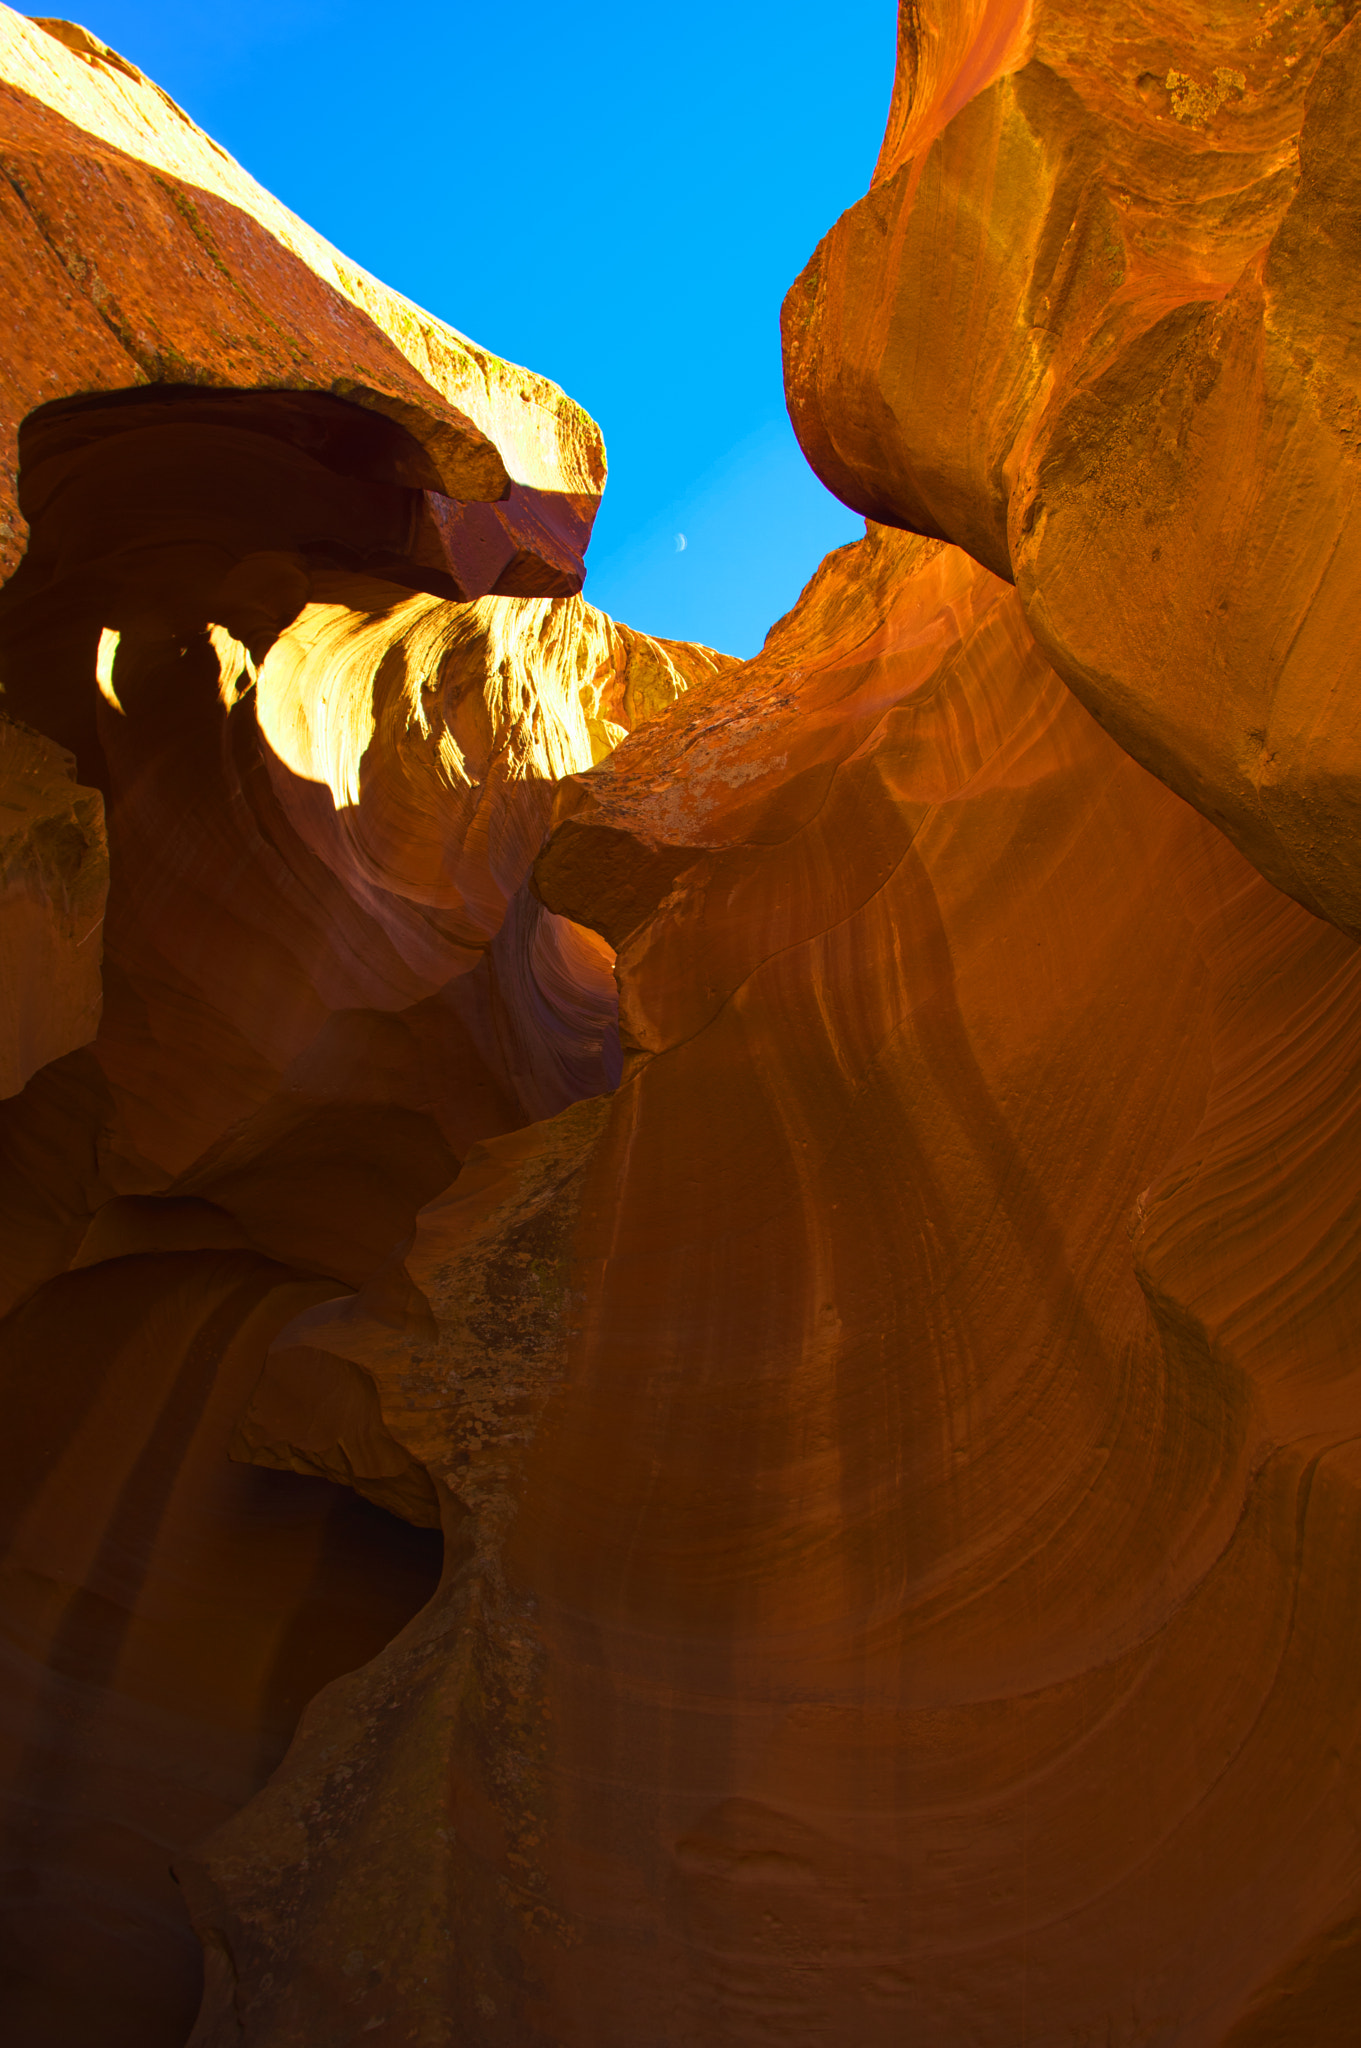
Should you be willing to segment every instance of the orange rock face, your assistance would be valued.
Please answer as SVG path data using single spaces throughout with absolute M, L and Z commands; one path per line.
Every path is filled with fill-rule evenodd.
M 440 1540 L 379 1511 L 394 1505 L 433 1525 L 426 1475 L 376 1509 L 326 1483 L 356 1476 L 335 1459 L 279 1458 L 252 1443 L 244 1413 L 273 1335 L 302 1308 L 369 1280 L 476 1143 L 609 1087 L 618 1074 L 616 995 L 606 943 L 545 909 L 528 885 L 557 784 L 727 660 L 621 629 L 572 594 L 604 467 L 597 429 L 553 385 L 492 358 L 355 271 L 256 187 L 131 67 L 68 23 L 36 27 L 0 9 L 11 291 L 5 412 L 16 570 L 0 595 L 0 668 L 10 720 L 0 726 L 5 848 L 0 1025 L 1 1376 L 12 1408 L 0 1567 L 3 1886 L 0 2035 L 47 2048 L 168 2048 L 185 2040 L 199 1998 L 199 1955 L 169 1863 L 266 1780 L 312 1693 L 389 1642 L 434 1588 Z
M 1041 0 L 1027 8 L 970 0 L 904 5 L 895 104 L 873 188 L 830 233 L 785 305 L 790 410 L 810 460 L 833 489 L 868 514 L 953 540 L 1017 584 L 1030 626 L 1059 672 L 1119 742 L 1216 822 L 1278 886 L 1354 935 L 1360 933 L 1361 721 L 1352 663 L 1358 617 L 1354 428 L 1361 396 L 1354 339 L 1357 132 L 1361 117 L 1361 29 L 1344 5 L 1096 9 L 1080 0 Z
M 615 1095 L 486 1146 L 420 1219 L 403 1275 L 302 1315 L 279 1339 L 246 1420 L 254 1441 L 319 1461 L 330 1355 L 333 1450 L 374 1498 L 419 1466 L 445 1518 L 442 1592 L 382 1658 L 316 1702 L 284 1769 L 184 1874 L 217 1973 L 195 2043 L 305 2043 L 370 2030 L 489 2043 L 1128 2040 L 1218 2043 L 1296 1969 L 1301 1949 L 1346 1982 L 1361 1846 L 1335 1788 L 1355 1777 L 1361 1733 L 1352 1564 L 1361 1532 L 1350 1321 L 1360 1186 L 1358 957 L 1350 942 L 1274 891 L 1213 828 L 1118 749 L 1062 686 L 1031 639 L 1015 594 L 959 552 L 882 531 L 831 559 L 756 662 L 701 689 L 565 792 L 536 886 L 560 915 L 597 921 L 617 947 L 628 1076 Z M 1333 1994 L 1311 2039 L 1343 2042 L 1355 2007 Z M 388 1445 L 351 1402 L 357 1374 L 374 1387 Z
M 378 1650 L 427 1596 L 439 1574 L 438 1544 L 318 1482 L 255 1472 L 229 1460 L 233 1430 L 272 1334 L 301 1307 L 332 1290 L 247 1250 L 134 1250 L 125 1242 L 104 1259 L 46 1283 L 6 1322 L 2 1382 L 13 1419 L 4 1450 L 3 1668 L 4 2034 L 12 2042 L 154 2047 L 184 2041 L 198 2003 L 200 1969 L 170 1859 L 249 1796 L 285 1752 L 298 1713 L 319 1685 Z
M 102 924 L 109 875 L 99 793 L 75 785 L 70 760 L 40 736 L 0 720 L 0 920 L 4 965 L 0 986 L 0 1097 L 14 1096 L 36 1071 L 95 1037 L 101 1005 Z
M 0 565 L 10 572 L 23 553 L 23 521 L 104 453 L 125 488 L 156 488 L 156 446 L 100 451 L 104 440 L 194 426 L 211 436 L 197 471 L 205 513 L 222 525 L 246 469 L 257 498 L 273 497 L 258 450 L 239 448 L 242 432 L 272 440 L 298 495 L 308 478 L 337 501 L 323 532 L 305 520 L 297 539 L 385 557 L 389 569 L 411 556 L 453 596 L 574 591 L 606 468 L 598 429 L 554 384 L 493 357 L 359 270 L 271 197 L 135 68 L 74 23 L 33 21 L 0 9 L 0 140 L 6 188 L 0 207 L 0 267 L 6 299 L 4 442 L 0 446 Z M 369 485 L 361 531 L 344 531 L 357 494 L 334 484 L 334 474 Z
M 6 1385 L 26 1424 L 11 1446 L 7 1492 L 27 1501 L 0 1569 L 0 1608 L 14 1653 L 7 1696 L 12 1936 L 2 2010 L 34 2043 L 182 2042 L 197 1998 L 194 1946 L 167 1863 L 260 1785 L 283 1752 L 298 1710 L 324 1681 L 383 1647 L 432 1589 L 430 1550 L 380 1513 L 343 1506 L 318 1479 L 355 1480 L 343 1457 L 277 1456 L 241 1423 L 271 1337 L 301 1307 L 368 1280 L 408 1237 L 417 1207 L 448 1183 L 475 1142 L 610 1086 L 619 1074 L 611 952 L 598 936 L 546 910 L 527 883 L 560 777 L 723 660 L 621 630 L 576 598 L 451 601 L 337 576 L 255 660 L 224 628 L 202 624 L 181 642 L 162 632 L 106 630 L 85 687 L 95 713 L 89 751 L 108 793 L 112 861 L 102 1021 L 91 1048 L 46 1066 L 4 1112 Z M 98 797 L 60 780 L 55 747 L 17 735 L 49 768 L 49 800 L 98 822 Z M 401 1491 L 361 1486 L 381 1505 L 433 1526 L 427 1477 Z M 311 1476 L 250 1475 L 228 1461 L 232 1452 Z M 44 959 L 26 926 L 22 988 Z
M 552 387 L 494 360 L 346 266 L 86 30 L 0 14 L 15 352 L 0 430 L 19 463 L 0 634 L 10 891 L 0 902 L 14 1091 L 0 1102 L 0 1834 L 0 2034 L 30 2048 L 307 2048 L 371 2038 L 438 2048 L 1076 2048 L 1351 2048 L 1361 1992 L 1361 1277 L 1361 963 L 1349 901 L 1346 200 L 1351 29 L 1327 7 L 1195 23 L 979 4 L 905 8 L 900 86 L 874 190 L 832 233 L 786 309 L 791 404 L 813 460 L 871 518 L 746 664 L 619 627 L 573 594 L 603 464 L 594 427 Z

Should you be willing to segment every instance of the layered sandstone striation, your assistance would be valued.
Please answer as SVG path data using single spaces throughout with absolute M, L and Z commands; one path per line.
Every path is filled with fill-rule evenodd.
M 284 1769 L 182 1874 L 214 1968 L 196 2043 L 298 2044 L 371 2032 L 496 2044 L 977 2041 L 1298 2039 L 1252 2030 L 1307 1951 L 1326 1977 L 1309 2041 L 1348 2039 L 1361 1847 L 1339 1790 L 1361 1765 L 1354 1561 L 1361 1533 L 1353 1324 L 1361 1208 L 1360 987 L 1355 946 L 1269 886 L 1212 826 L 1117 748 L 1053 674 L 1008 586 L 956 550 L 881 529 L 830 559 L 756 661 L 701 688 L 564 791 L 535 883 L 545 902 L 617 946 L 626 1077 L 616 1093 L 484 1146 L 421 1217 L 401 1267 L 283 1331 L 246 1414 L 250 1437 L 420 1519 L 437 1502 L 447 1537 L 441 1594 L 384 1655 L 313 1703 Z
M 289 452 L 295 471 L 312 465 L 370 485 L 369 512 L 382 531 L 348 539 L 399 555 L 415 550 L 453 597 L 490 591 L 564 593 L 581 587 L 581 556 L 605 478 L 604 452 L 596 425 L 550 381 L 496 358 L 358 269 L 259 186 L 143 74 L 76 23 L 26 19 L 6 8 L 0 14 L 0 266 L 6 297 L 4 442 L 0 444 L 0 565 L 12 571 L 23 551 L 26 490 L 39 457 L 66 470 L 103 438 L 180 423 L 265 437 Z M 332 531 L 303 538 L 337 545 Z M 131 451 L 122 469 L 142 466 Z
M 19 1512 L 0 1570 L 8 1665 L 7 2020 L 36 2044 L 181 2042 L 197 1999 L 194 1949 L 167 1863 L 256 1789 L 280 1757 L 299 1707 L 335 1672 L 361 1663 L 399 1630 L 433 1586 L 429 1544 L 341 1506 L 320 1479 L 354 1480 L 353 1466 L 255 1443 L 241 1421 L 272 1335 L 299 1310 L 390 1265 L 420 1205 L 446 1185 L 478 1142 L 611 1087 L 619 1073 L 611 952 L 600 936 L 546 909 L 528 883 L 558 782 L 724 659 L 629 633 L 576 598 L 488 598 L 470 605 L 339 574 L 311 580 L 296 620 L 256 650 L 206 622 L 188 634 L 106 629 L 85 687 L 91 753 L 107 795 L 113 880 L 104 925 L 104 1016 L 86 1015 L 87 1049 L 58 1060 L 70 1036 L 43 1047 L 51 1060 L 2 1115 L 6 1397 L 22 1415 L 5 1490 Z M 57 749 L 24 736 L 71 808 L 98 826 L 98 797 L 52 775 Z M 365 1488 L 380 1506 L 433 1526 L 423 1471 L 414 1499 Z M 231 1451 L 308 1477 L 253 1475 L 228 1462 Z M 41 959 L 30 944 L 18 987 Z
M 0 413 L 0 659 L 8 1098 L 0 1099 L 0 2034 L 30 2048 L 302 2048 L 371 2038 L 464 2048 L 900 2047 L 1350 2048 L 1361 1989 L 1361 1367 L 1361 1007 L 1348 677 L 1351 331 L 1345 300 L 1353 35 L 1340 5 L 1189 18 L 934 0 L 904 7 L 899 84 L 875 187 L 827 239 L 785 311 L 791 408 L 816 467 L 869 521 L 746 663 L 618 626 L 575 594 L 604 464 L 596 428 L 553 386 L 496 360 L 356 271 L 252 183 L 133 67 L 76 25 L 0 14 L 0 239 L 14 311 Z
M 0 1109 L 0 1377 L 13 1422 L 3 1463 L 0 2033 L 47 2048 L 171 2048 L 188 2033 L 199 1996 L 198 1952 L 169 1863 L 267 1779 L 312 1693 L 389 1642 L 434 1588 L 441 1539 L 335 1488 L 346 1466 L 253 1452 L 244 1413 L 273 1335 L 302 1309 L 371 1279 L 477 1143 L 609 1088 L 618 1075 L 615 986 L 606 942 L 546 909 L 528 885 L 557 786 L 727 659 L 620 628 L 573 594 L 605 466 L 597 428 L 554 385 L 495 359 L 352 268 L 248 179 L 134 68 L 71 23 L 32 24 L 0 9 L 1 243 L 11 270 L 3 419 L 10 578 L 0 595 L 0 795 L 5 799 Z
M 1017 585 L 1031 627 L 1060 674 L 1119 742 L 1219 825 L 1277 886 L 1355 935 L 1361 932 L 1361 733 L 1350 666 L 1359 613 L 1355 436 L 1360 398 L 1354 297 L 1361 26 L 1338 0 L 1206 10 L 1143 4 L 1112 12 L 1071 0 L 1012 6 L 985 0 L 916 0 L 902 8 L 897 93 L 873 187 L 828 235 L 785 305 L 790 410 L 810 460 L 833 489 L 869 515 L 954 540 Z
M 249 1798 L 285 1752 L 299 1711 L 321 1684 L 380 1649 L 429 1595 L 439 1575 L 439 1544 L 317 1481 L 253 1471 L 229 1459 L 234 1429 L 273 1334 L 302 1308 L 334 1291 L 335 1281 L 320 1283 L 227 1239 L 220 1214 L 216 1239 L 175 1215 L 128 1237 L 42 1286 L 6 1321 L 0 1375 L 10 1420 L 3 1452 L 4 1551 L 0 1569 L 3 1661 L 0 1665 L 0 1849 L 4 1878 L 1 2007 L 4 2038 L 26 2048 L 159 2048 L 183 2041 L 198 2003 L 201 1965 L 170 1865 L 176 1854 Z

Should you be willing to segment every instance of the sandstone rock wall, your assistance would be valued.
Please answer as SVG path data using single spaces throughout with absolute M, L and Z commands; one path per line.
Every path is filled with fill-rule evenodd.
M 6 1408 L 0 1766 L 4 1797 L 3 2032 L 13 2043 L 152 2048 L 184 2041 L 199 1999 L 200 1962 L 170 1865 L 174 1855 L 247 1799 L 284 1754 L 300 1709 L 320 1684 L 381 1648 L 428 1595 L 439 1574 L 439 1545 L 317 1482 L 254 1472 L 228 1458 L 233 1429 L 271 1336 L 301 1307 L 333 1290 L 245 1249 L 131 1250 L 125 1242 L 38 1289 L 7 1321 L 0 1370 Z
M 484 2043 L 1051 2042 L 1089 2038 L 1218 2043 L 1310 1943 L 1337 1977 L 1361 1878 L 1361 1844 L 1339 1790 L 1358 1770 L 1356 1369 L 1351 1344 L 1361 1189 L 1356 948 L 1268 885 L 1211 825 L 1122 753 L 1064 688 L 1029 635 L 1016 594 L 960 552 L 882 530 L 830 559 L 760 658 L 698 691 L 564 791 L 536 886 L 560 915 L 597 920 L 617 948 L 627 1079 L 613 1096 L 484 1147 L 418 1222 L 402 1308 L 390 1280 L 305 1314 L 277 1341 L 246 1426 L 294 1458 L 303 1422 L 318 1458 L 326 1355 L 335 1359 L 333 1443 L 374 1497 L 399 1458 L 425 1470 L 446 1519 L 441 1594 L 389 1652 L 315 1702 L 285 1767 L 184 1875 L 216 1972 L 195 2043 L 295 2044 L 372 2029 Z M 345 1392 L 357 1367 L 376 1389 L 387 1444 L 355 1434 Z M 1333 1991 L 1308 2039 L 1343 2042 L 1355 2008 Z
M 352 271 L 85 29 L 0 14 L 0 253 L 12 268 L 0 483 L 18 466 L 0 609 L 1 758 L 20 893 L 0 900 L 17 1090 L 0 1103 L 0 2034 L 30 2048 L 306 2048 L 373 2038 L 463 2048 L 1072 2048 L 1351 2048 L 1361 1990 L 1360 995 L 1352 886 L 1348 8 L 1098 15 L 1062 0 L 904 4 L 898 89 L 873 190 L 831 233 L 785 309 L 790 405 L 814 465 L 869 518 L 747 664 L 619 627 L 573 594 L 604 462 L 595 428 L 554 388 L 496 360 Z
M 581 556 L 605 476 L 604 451 L 596 425 L 551 382 L 499 360 L 359 270 L 261 188 L 142 73 L 75 23 L 27 20 L 6 7 L 0 13 L 0 256 L 5 282 L 5 441 L 0 450 L 0 565 L 12 571 L 24 548 L 17 488 L 20 427 L 37 408 L 58 406 L 27 430 L 70 447 L 187 406 L 189 419 L 252 418 L 263 432 L 340 470 L 408 493 L 404 516 L 426 528 L 426 550 L 463 594 L 580 588 Z
M 434 1588 L 440 1542 L 328 1485 L 353 1469 L 253 1447 L 243 1417 L 272 1335 L 304 1305 L 334 1297 L 382 1270 L 475 1143 L 609 1087 L 619 1072 L 611 952 L 598 936 L 547 911 L 527 884 L 560 778 L 589 764 L 725 658 L 632 634 L 571 595 L 605 468 L 598 430 L 555 386 L 495 359 L 361 275 L 262 192 L 138 72 L 72 24 L 31 25 L 0 9 L 0 135 L 11 281 L 0 438 L 10 450 L 9 579 L 0 595 L 0 793 L 7 801 L 0 1065 L 0 1373 L 11 1414 L 0 1574 L 3 1884 L 0 2034 L 48 2048 L 173 2048 L 193 2024 L 200 1964 L 170 1861 L 265 1782 L 310 1695 L 392 1639 Z
M 895 106 L 872 191 L 833 228 L 785 304 L 790 409 L 810 460 L 831 487 L 867 514 L 956 541 L 1017 585 L 1030 625 L 1061 675 L 1118 741 L 1225 830 L 1276 885 L 1354 935 L 1361 931 L 1357 793 L 1361 756 L 1351 652 L 1357 632 L 1354 440 L 1359 397 L 1355 333 L 1356 125 L 1361 116 L 1361 32 L 1349 3 L 1177 9 L 1155 3 L 1112 10 L 1064 0 L 1013 8 L 953 0 L 905 3 Z
M 0 1563 L 0 1606 L 13 1653 L 4 1687 L 9 1811 L 6 2022 L 36 2044 L 182 2042 L 196 2003 L 194 1948 L 168 1863 L 268 1776 L 307 1697 L 395 1636 L 433 1586 L 428 1550 L 341 1506 L 319 1479 L 354 1480 L 344 1460 L 277 1455 L 240 1426 L 271 1335 L 302 1305 L 360 1284 L 393 1260 L 421 1203 L 447 1185 L 475 1143 L 611 1086 L 619 1073 L 611 951 L 601 938 L 545 909 L 527 882 L 559 778 L 723 659 L 645 640 L 573 598 L 452 601 L 340 576 L 307 584 L 310 600 L 256 661 L 224 628 L 106 631 L 84 684 L 90 753 L 107 793 L 113 883 L 104 925 L 104 1016 L 86 1015 L 88 1050 L 53 1059 L 71 1040 L 49 1023 L 48 1063 L 2 1112 L 5 1307 L 0 1369 L 23 1427 L 11 1445 L 10 1496 L 38 1488 Z M 27 944 L 14 985 L 37 998 L 38 947 Z M 232 1451 L 309 1477 L 242 1473 Z M 75 790 L 77 814 L 98 825 L 98 795 Z M 53 778 L 54 746 L 23 738 Z M 55 692 L 54 725 L 72 708 Z

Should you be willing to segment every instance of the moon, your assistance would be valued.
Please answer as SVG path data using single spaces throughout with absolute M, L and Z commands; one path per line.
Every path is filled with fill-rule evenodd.
M 678 553 L 685 551 L 687 544 L 686 536 L 682 533 L 677 533 L 675 537 L 675 551 Z

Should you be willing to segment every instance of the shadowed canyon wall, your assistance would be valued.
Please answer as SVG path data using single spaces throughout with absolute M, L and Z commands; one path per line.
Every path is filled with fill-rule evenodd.
M 201 1964 L 170 1862 L 265 1782 L 313 1693 L 384 1646 L 431 1594 L 439 1575 L 438 1511 L 424 1471 L 376 1507 L 329 1483 L 354 1476 L 333 1458 L 287 1473 L 251 1468 L 243 1418 L 271 1339 L 300 1310 L 372 1278 L 477 1142 L 608 1088 L 619 1075 L 611 954 L 599 936 L 547 911 L 527 885 L 559 778 L 588 765 L 724 658 L 631 634 L 571 596 L 604 471 L 598 431 L 553 385 L 488 356 L 353 270 L 257 188 L 140 75 L 69 23 L 45 31 L 3 11 L 5 248 L 17 271 L 6 345 L 34 352 L 6 377 L 11 523 L 23 556 L 0 596 L 5 864 L 1 1107 L 0 1373 L 13 1414 L 4 1459 L 3 1901 L 0 2033 L 32 2043 L 181 2043 L 194 2022 Z
M 604 452 L 578 407 L 367 280 L 258 189 L 129 64 L 75 25 L 0 14 L 0 247 L 24 284 L 6 400 L 13 549 L 0 599 L 6 885 L 0 896 L 0 1373 L 8 1422 L 0 1497 L 0 2031 L 26 2048 L 294 2048 L 374 2040 L 441 2048 L 1345 2047 L 1361 2011 L 1361 966 L 1352 898 L 1346 253 L 1352 31 L 1345 6 L 1098 18 L 1067 4 L 926 0 L 903 8 L 898 89 L 873 190 L 831 232 L 785 308 L 790 408 L 815 468 L 869 519 L 746 663 L 621 627 L 576 595 Z

